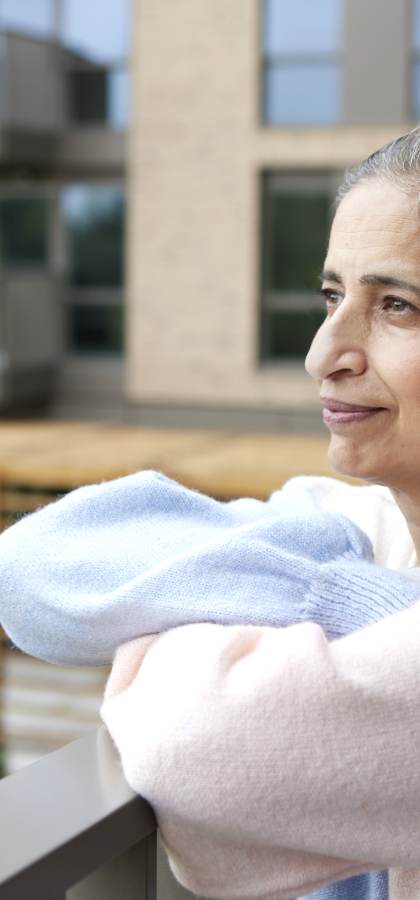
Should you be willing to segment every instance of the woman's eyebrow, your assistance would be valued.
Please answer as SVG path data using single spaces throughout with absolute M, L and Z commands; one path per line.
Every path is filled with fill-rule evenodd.
M 420 286 L 416 285 L 407 281 L 390 276 L 372 273 L 361 276 L 359 283 L 363 285 L 374 285 L 394 287 L 411 291 L 420 297 Z M 343 286 L 343 280 L 340 275 L 332 270 L 325 270 L 321 273 L 320 278 L 321 282 L 325 280 L 334 282 Z
M 389 286 L 411 291 L 420 297 L 420 287 L 404 280 L 390 276 L 377 274 L 366 274 L 359 279 L 359 282 L 364 285 L 370 285 Z
M 343 285 L 343 281 L 340 275 L 332 270 L 323 270 L 319 276 L 319 279 L 321 282 L 325 280 L 328 281 L 332 281 L 337 283 Z

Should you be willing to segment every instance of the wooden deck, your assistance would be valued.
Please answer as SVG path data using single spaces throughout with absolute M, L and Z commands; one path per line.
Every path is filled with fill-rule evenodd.
M 0 479 L 3 487 L 25 489 L 29 494 L 47 490 L 54 494 L 70 490 L 81 485 L 116 478 L 143 469 L 157 469 L 185 484 L 223 499 L 247 495 L 264 499 L 292 476 L 300 474 L 335 475 L 327 460 L 328 436 L 233 433 L 179 429 L 158 429 L 97 423 L 28 421 L 23 422 L 3 421 L 0 425 Z

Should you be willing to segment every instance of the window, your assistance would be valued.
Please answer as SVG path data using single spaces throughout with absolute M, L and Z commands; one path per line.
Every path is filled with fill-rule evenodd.
M 341 70 L 340 53 L 342 42 L 342 0 L 275 0 L 262 0 L 263 86 L 263 120 L 268 125 L 323 124 L 335 123 L 340 120 L 341 92 Z
M 340 178 L 334 173 L 290 173 L 286 174 L 271 172 L 263 175 L 262 184 L 262 289 L 260 358 L 265 362 L 299 360 L 306 355 L 315 332 L 324 318 L 324 306 L 321 298 L 317 299 L 316 293 L 319 289 L 319 278 L 326 252 L 330 224 L 333 213 L 332 207 L 335 194 Z
M 48 245 L 49 211 L 48 199 L 44 196 L 32 196 L 16 194 L 7 194 L 0 197 L 0 260 L 3 268 L 21 268 L 46 267 L 48 263 Z
M 107 119 L 107 71 L 103 69 L 92 69 L 94 70 L 70 71 L 68 75 L 68 95 L 70 120 L 76 123 L 106 123 Z
M 54 32 L 54 0 L 0 0 L 0 28 L 3 30 L 8 30 L 25 34 L 32 36 L 44 38 L 52 36 Z
M 124 240 L 124 194 L 121 184 L 91 184 L 75 183 L 63 189 L 61 203 L 66 237 L 69 293 L 68 327 L 71 349 L 81 353 L 98 354 L 123 352 L 123 311 L 122 292 L 124 275 L 123 268 Z
M 121 354 L 123 343 L 123 306 L 105 305 L 90 305 L 72 304 L 69 311 L 69 319 L 70 349 L 83 353 L 99 355 L 104 354 Z
M 77 70 L 70 68 L 68 72 L 68 93 L 69 113 L 71 121 L 78 124 L 100 124 L 107 125 L 115 130 L 123 130 L 127 127 L 129 115 L 129 81 L 127 72 L 123 69 L 110 70 L 105 68 L 99 68 Z
M 72 120 L 78 124 L 104 124 L 116 130 L 124 130 L 128 125 L 129 83 L 128 66 L 130 23 L 130 0 L 107 0 L 105 16 L 103 0 L 62 0 L 61 41 L 69 51 L 67 64 L 68 74 L 69 106 Z
M 63 190 L 62 199 L 62 206 L 67 238 L 69 265 L 69 280 L 71 285 L 82 287 L 120 287 L 123 282 L 124 199 L 122 187 L 118 185 L 109 185 L 73 184 Z

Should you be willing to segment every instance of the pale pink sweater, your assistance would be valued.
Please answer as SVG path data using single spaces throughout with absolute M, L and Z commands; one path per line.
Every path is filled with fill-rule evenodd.
M 373 869 L 390 868 L 390 900 L 420 900 L 420 606 L 419 602 L 407 610 L 330 644 L 319 626 L 307 623 L 281 628 L 203 624 L 185 626 L 124 644 L 117 652 L 101 712 L 121 756 L 123 770 L 129 784 L 153 805 L 174 876 L 191 891 L 204 896 L 242 900 L 280 900 L 305 894 L 323 884 Z M 379 505 L 376 518 L 383 532 L 395 525 L 395 511 L 370 495 Z M 413 554 L 406 535 L 401 544 L 401 557 Z M 393 564 L 397 567 L 396 547 L 401 536 L 395 533 Z

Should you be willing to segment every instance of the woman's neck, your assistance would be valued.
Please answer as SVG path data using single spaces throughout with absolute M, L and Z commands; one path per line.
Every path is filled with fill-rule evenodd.
M 420 565 L 420 499 L 406 493 L 400 490 L 389 488 L 392 494 L 405 519 L 416 550 L 417 560 L 417 565 Z

